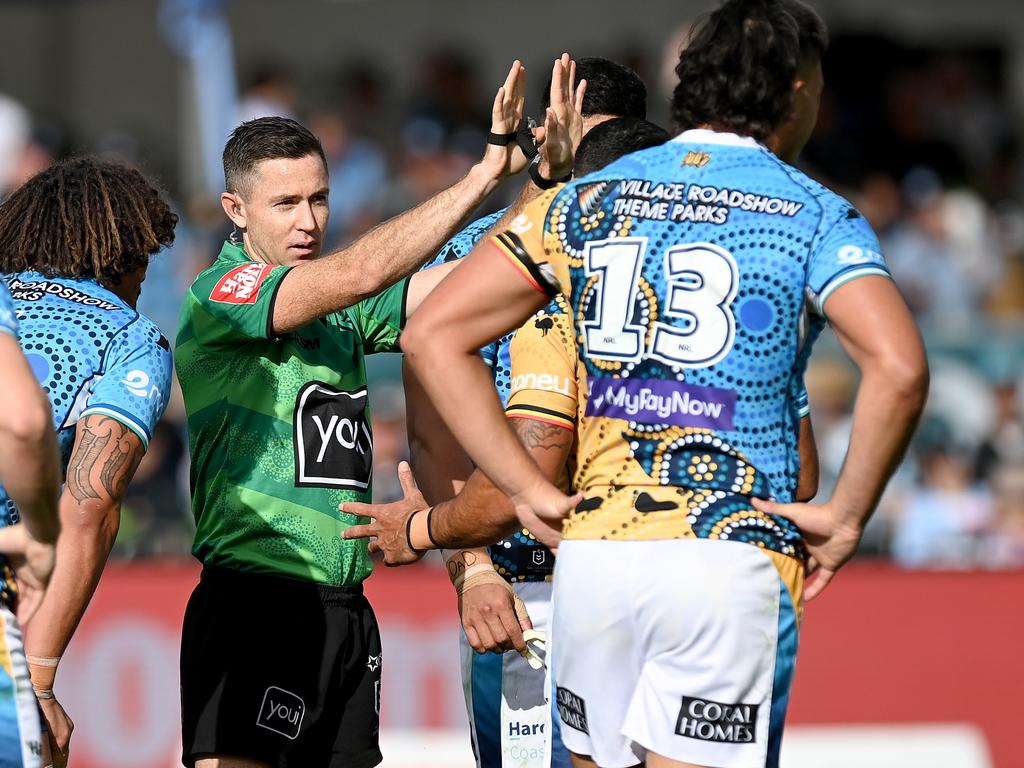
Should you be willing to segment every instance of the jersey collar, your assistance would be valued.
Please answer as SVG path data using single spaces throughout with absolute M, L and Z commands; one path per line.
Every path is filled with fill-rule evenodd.
M 225 241 L 219 254 L 218 259 L 233 263 L 240 263 L 253 261 L 245 251 L 242 245 L 233 243 L 229 241 Z
M 707 145 L 715 145 L 741 147 L 768 150 L 765 146 L 752 137 L 742 136 L 735 133 L 714 131 L 709 129 L 693 129 L 682 132 L 671 141 L 682 143 L 689 143 Z

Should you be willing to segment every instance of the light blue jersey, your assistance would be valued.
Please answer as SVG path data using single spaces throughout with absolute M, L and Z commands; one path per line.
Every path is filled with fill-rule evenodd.
M 799 531 L 788 521 L 750 509 L 750 496 L 792 502 L 799 474 L 798 442 L 804 370 L 812 346 L 825 324 L 825 305 L 831 293 L 851 279 L 888 274 L 876 236 L 859 212 L 846 201 L 782 161 L 756 141 L 731 134 L 688 130 L 665 145 L 629 155 L 536 201 L 494 241 L 540 285 L 546 269 L 573 306 L 579 358 L 587 377 L 586 405 L 579 428 L 577 489 L 587 494 L 580 511 L 566 521 L 565 538 L 657 539 L 691 535 L 748 542 L 800 560 L 803 555 Z
M 18 326 L 12 297 L 4 284 L 0 284 L 0 331 L 13 336 L 17 339 L 18 335 Z
M 28 272 L 3 276 L 14 300 L 21 346 L 38 381 L 48 393 L 58 440 L 62 470 L 66 470 L 75 439 L 76 426 L 81 419 L 93 413 L 111 417 L 134 431 L 146 447 L 156 424 L 167 405 L 171 384 L 172 365 L 168 342 L 153 323 L 129 306 L 126 302 L 94 280 L 44 276 L 38 273 Z M 18 521 L 17 510 L 0 487 L 0 504 L 7 507 L 4 525 Z

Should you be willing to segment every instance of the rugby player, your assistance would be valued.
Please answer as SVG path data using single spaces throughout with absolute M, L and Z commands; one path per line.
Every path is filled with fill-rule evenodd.
M 59 485 L 58 458 L 48 402 L 18 344 L 18 325 L 13 303 L 5 284 L 0 283 L 0 379 L 6 404 L 0 415 L 0 499 L 6 503 L 0 522 L 0 650 L 8 662 L 0 667 L 0 768 L 40 768 L 43 764 L 39 714 L 32 688 L 19 625 L 31 617 L 38 605 L 53 569 L 55 544 L 59 528 L 57 501 Z
M 135 310 L 150 257 L 173 241 L 177 217 L 155 189 L 137 169 L 89 158 L 77 158 L 53 165 L 28 181 L 0 206 L 0 270 L 13 296 L 19 319 L 21 344 L 34 375 L 48 393 L 65 482 L 59 503 L 63 531 L 57 545 L 57 563 L 43 602 L 27 626 L 25 647 L 34 689 L 47 725 L 48 744 L 55 766 L 66 765 L 73 723 L 52 693 L 59 662 L 95 590 L 119 526 L 121 501 L 167 403 L 171 384 L 171 360 L 168 343 L 154 324 Z
M 526 531 L 508 531 L 511 535 L 487 550 L 445 551 L 448 570 L 459 596 L 459 610 L 465 632 L 460 638 L 463 678 L 475 755 L 480 766 L 501 766 L 503 753 L 508 763 L 527 767 L 568 764 L 568 757 L 551 722 L 544 671 L 535 671 L 519 655 L 483 655 L 484 651 L 525 650 L 521 629 L 532 626 L 546 632 L 553 556 Z M 545 128 L 552 117 L 562 120 L 555 135 L 546 136 L 520 194 L 510 208 L 476 220 L 442 247 L 433 264 L 442 263 L 463 257 L 500 220 L 509 221 L 552 180 L 562 180 L 572 172 L 573 151 L 587 131 L 614 117 L 628 116 L 642 121 L 646 114 L 646 87 L 633 70 L 604 58 L 582 58 L 575 62 L 565 53 L 555 61 L 542 100 Z M 406 369 L 405 378 L 410 447 L 414 474 L 432 503 L 451 498 L 472 472 L 472 467 L 422 394 L 422 389 Z M 482 349 L 503 403 L 509 395 L 508 337 Z M 386 562 L 393 562 L 386 550 Z
M 506 232 L 485 242 L 437 289 L 402 337 L 408 360 L 453 433 L 478 467 L 515 501 L 519 519 L 535 534 L 557 543 L 566 512 L 554 597 L 554 675 L 563 736 L 577 766 L 776 766 L 795 653 L 807 554 L 819 565 L 805 597 L 816 597 L 857 548 L 863 528 L 913 431 L 927 391 L 927 365 L 919 333 L 885 266 L 876 237 L 856 208 L 787 165 L 813 129 L 822 85 L 820 62 L 828 37 L 820 18 L 797 0 L 731 0 L 702 20 L 680 59 L 672 113 L 682 133 L 669 144 L 624 158 L 601 171 L 540 196 Z M 475 355 L 479 345 L 521 323 L 560 291 L 570 303 L 588 388 L 581 396 L 576 498 L 567 497 L 545 478 L 482 389 L 490 377 Z M 813 342 L 827 320 L 861 373 L 848 457 L 832 498 L 818 505 L 791 504 L 797 484 L 797 388 Z M 411 532 L 431 531 L 430 510 L 411 516 Z M 788 123 L 788 128 L 771 149 L 763 144 Z M 456 393 L 445 386 L 453 379 L 465 383 Z
M 182 702 L 184 763 L 199 766 L 372 766 L 381 761 L 378 738 L 382 654 L 376 621 L 360 586 L 372 569 L 366 543 L 344 541 L 339 534 L 359 519 L 337 510 L 342 500 L 369 500 L 373 444 L 363 356 L 395 349 L 403 324 L 450 265 L 405 278 L 438 250 L 511 169 L 513 146 L 504 141 L 522 118 L 523 68 L 516 61 L 493 103 L 491 133 L 498 137 L 464 179 L 414 209 L 376 228 L 344 250 L 318 259 L 328 216 L 328 173 L 319 140 L 299 124 L 282 118 L 264 118 L 239 125 L 226 145 L 224 211 L 242 235 L 241 244 L 226 242 L 216 263 L 197 278 L 186 297 L 175 355 L 189 421 L 196 530 L 194 553 L 204 564 L 201 580 L 187 605 L 182 642 Z M 268 616 L 283 614 L 284 628 L 275 632 Z M 268 645 L 275 662 L 267 664 Z

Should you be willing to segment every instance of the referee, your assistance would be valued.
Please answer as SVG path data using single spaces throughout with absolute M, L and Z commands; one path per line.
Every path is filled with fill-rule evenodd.
M 194 513 L 197 525 L 193 554 L 205 565 L 184 617 L 181 666 L 184 765 L 206 768 L 329 766 L 364 768 L 381 762 L 378 739 L 382 653 L 377 623 L 360 586 L 372 568 L 366 542 L 344 541 L 339 534 L 362 519 L 337 511 L 340 501 L 369 501 L 373 443 L 363 356 L 394 350 L 406 318 L 452 265 L 406 277 L 433 255 L 509 171 L 513 144 L 493 144 L 462 180 L 414 209 L 372 230 L 345 250 L 318 259 L 328 217 L 328 171 L 319 139 L 293 120 L 271 117 L 244 123 L 235 130 L 223 151 L 226 187 L 221 204 L 242 238 L 225 243 L 214 265 L 197 277 L 184 302 L 175 358 L 188 416 Z M 494 102 L 491 132 L 511 134 L 522 115 L 523 69 L 516 61 Z

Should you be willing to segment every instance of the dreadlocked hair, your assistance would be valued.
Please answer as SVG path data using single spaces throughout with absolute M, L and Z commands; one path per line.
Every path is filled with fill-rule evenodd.
M 151 255 L 173 242 L 177 217 L 158 192 L 137 169 L 89 157 L 77 157 L 55 164 L 33 177 L 0 205 L 0 272 L 37 271 L 49 277 L 90 277 L 104 283 L 117 284 L 125 276 L 146 266 Z

